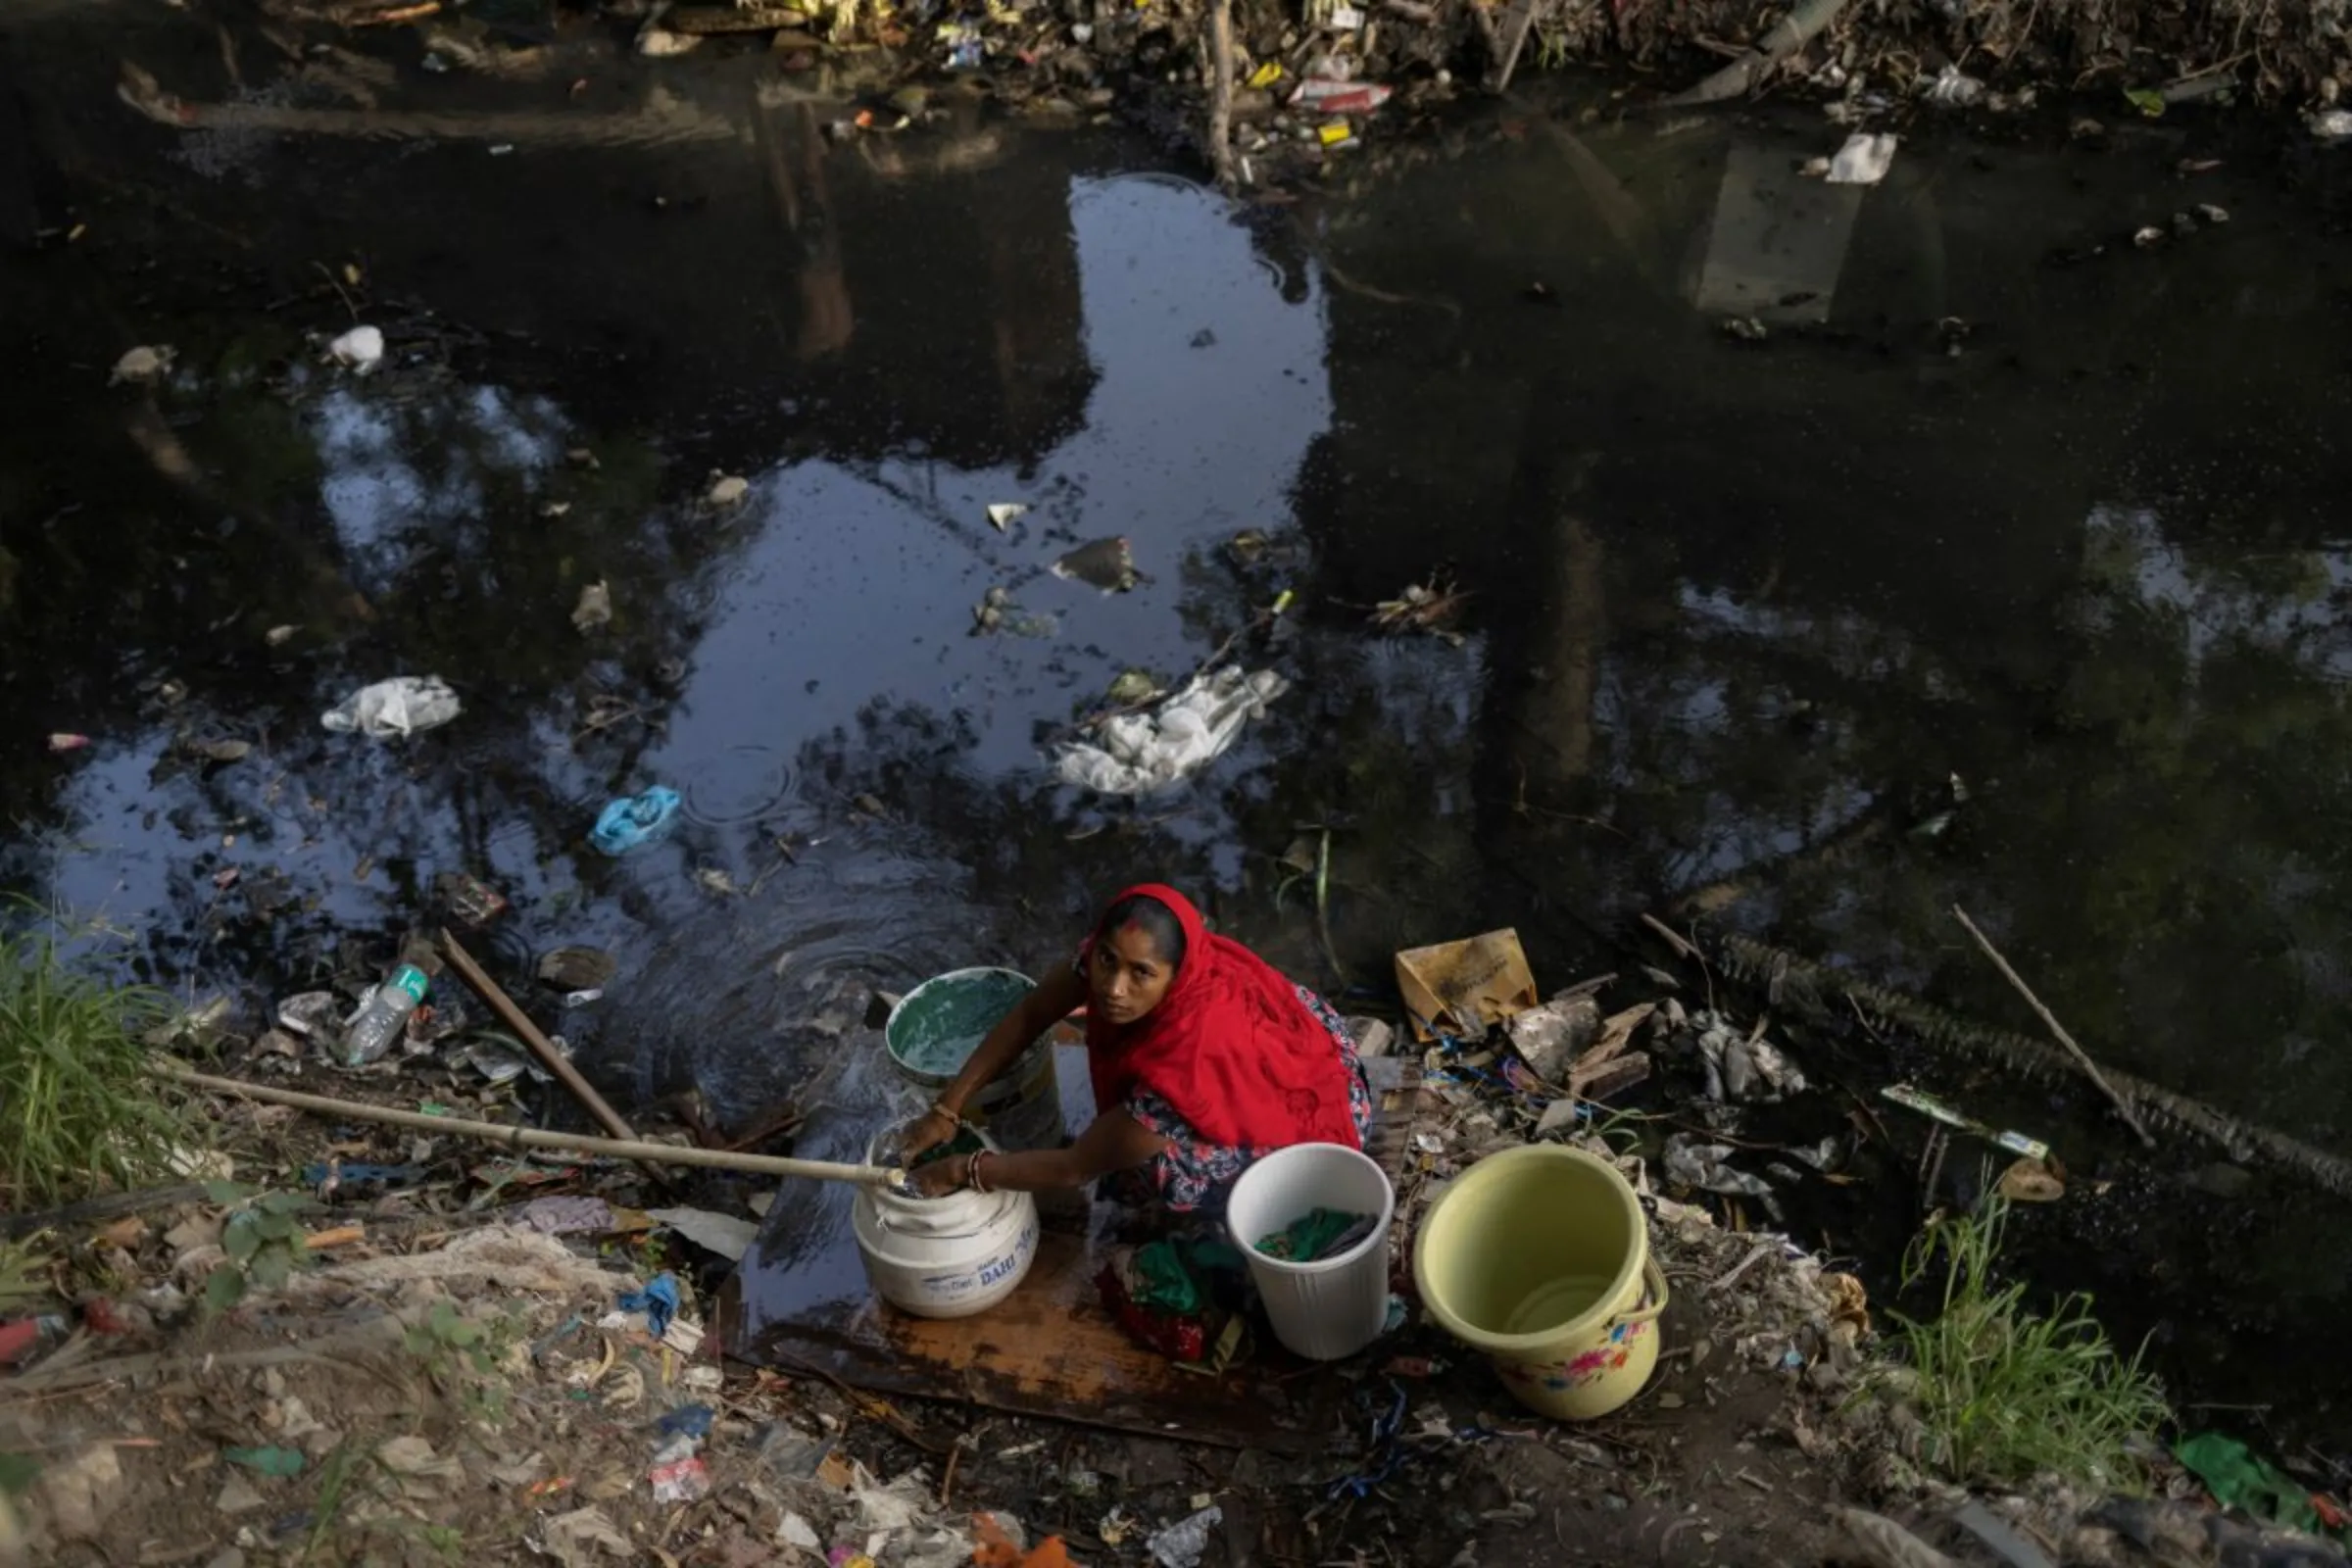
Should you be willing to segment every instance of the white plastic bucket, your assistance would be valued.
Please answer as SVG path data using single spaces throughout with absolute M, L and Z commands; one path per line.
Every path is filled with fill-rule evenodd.
M 886 1302 L 916 1316 L 939 1319 L 970 1316 L 993 1306 L 1020 1284 L 1034 1261 L 1039 1238 L 1038 1210 L 1028 1193 L 959 1191 L 935 1198 L 907 1197 L 879 1186 L 860 1186 L 852 1206 L 853 1233 L 869 1284 Z
M 1244 1254 L 1277 1339 L 1291 1351 L 1313 1360 L 1335 1360 L 1354 1354 L 1377 1339 L 1385 1327 L 1389 1303 L 1390 1232 L 1396 1197 L 1385 1173 L 1364 1153 L 1336 1144 L 1302 1144 L 1280 1150 L 1252 1164 L 1235 1184 L 1225 1216 L 1232 1243 Z M 1347 1252 L 1306 1263 L 1274 1258 L 1256 1250 L 1259 1239 L 1281 1231 L 1318 1207 L 1377 1217 L 1372 1234 Z

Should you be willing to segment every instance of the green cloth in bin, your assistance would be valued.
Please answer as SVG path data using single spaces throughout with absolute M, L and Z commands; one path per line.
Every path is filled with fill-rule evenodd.
M 1313 1260 L 1329 1250 L 1338 1240 L 1371 1217 L 1337 1209 L 1319 1207 L 1280 1230 L 1261 1237 L 1255 1244 L 1258 1251 L 1274 1258 L 1289 1261 Z

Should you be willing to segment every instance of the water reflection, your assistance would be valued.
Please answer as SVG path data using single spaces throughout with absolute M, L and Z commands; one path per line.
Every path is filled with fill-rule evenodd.
M 1114 140 L 1023 134 L 964 108 L 919 133 L 834 143 L 826 107 L 748 58 L 665 74 L 667 100 L 727 130 L 694 151 L 547 140 L 510 161 L 425 136 L 400 151 L 278 119 L 240 130 L 236 179 L 159 160 L 172 132 L 32 106 L 30 159 L 82 191 L 130 190 L 67 268 L 12 250 L 0 345 L 61 391 L 0 428 L 0 710 L 8 734 L 93 733 L 89 753 L 0 752 L 7 877 L 139 931 L 148 962 L 222 984 L 308 978 L 343 939 L 416 918 L 436 871 L 467 868 L 509 891 L 516 948 L 603 942 L 624 954 L 611 1001 L 574 1030 L 599 1071 L 645 1099 L 695 1086 L 722 1107 L 807 1097 L 811 1152 L 853 1156 L 884 1106 L 863 999 L 960 962 L 1044 966 L 1100 891 L 1147 872 L 1199 887 L 1227 926 L 1318 985 L 1378 988 L 1396 946 L 1515 922 L 1546 978 L 1609 963 L 1630 913 L 1694 888 L 1704 910 L 2002 1019 L 2011 1000 L 1951 938 L 1953 901 L 1988 922 L 2077 1032 L 2121 1066 L 2322 1141 L 2352 1103 L 2340 1024 L 2351 873 L 2324 828 L 2343 809 L 2346 548 L 2330 478 L 2342 301 L 2309 286 L 2319 236 L 2259 185 L 2211 191 L 2267 239 L 2039 266 L 2173 196 L 2174 131 L 2087 170 L 2073 150 L 1907 147 L 1887 188 L 1840 199 L 1835 245 L 1732 257 L 1751 197 L 1823 140 L 1817 124 L 1510 137 L 1284 220 L 1247 220 Z M 1102 803 L 1054 784 L 1041 746 L 1128 666 L 1179 678 L 1286 586 L 1299 600 L 1264 646 L 1297 684 L 1194 789 L 1167 802 Z M 2118 1187 L 2039 1220 L 2062 1261 L 2181 1334 L 2182 1304 L 2229 1286 L 2230 1247 L 2197 1255 L 2196 1200 L 2121 1160 Z M 315 714 L 366 679 L 430 670 L 458 683 L 466 717 L 406 747 L 320 734 Z M 580 843 L 604 800 L 659 781 L 687 792 L 687 820 L 662 845 L 608 862 Z M 1365 612 L 1443 567 L 1470 591 L 1466 645 L 1372 638 Z M 2319 1312 L 2352 1258 L 2298 1245 L 2284 1204 L 2253 1266 L 2267 1289 Z M 390 333 L 396 366 L 365 382 L 322 372 L 307 338 L 350 321 L 338 285 Z M 2042 1092 L 1984 1082 L 1970 1104 L 2102 1159 L 2097 1125 Z M 1147 582 L 1108 597 L 1047 570 L 1074 545 L 1124 535 Z M 176 343 L 182 372 L 153 394 L 102 388 L 102 365 L 135 341 Z M 975 634 L 972 608 L 999 586 L 1057 624 L 1049 637 Z M 1712 314 L 1768 299 L 1786 318 L 1761 347 L 1725 340 Z M 1320 921 L 1284 852 L 1329 838 L 1331 876 Z M 1239 566 L 1220 548 L 1242 526 L 1287 542 L 1287 564 Z M 227 104 L 204 51 L 181 50 L 175 91 Z M 71 50 L 35 95 L 111 92 Z M 192 761 L 180 736 L 250 738 L 244 762 Z M 401 67 L 374 89 L 387 112 L 438 91 Z M 583 636 L 570 610 L 600 580 L 614 618 Z M 703 501 L 713 467 L 753 481 L 740 507 Z M 510 89 L 470 79 L 448 90 L 484 114 Z M 2171 1285 L 2117 1278 L 2159 1255 Z M 654 102 L 631 65 L 614 101 Z

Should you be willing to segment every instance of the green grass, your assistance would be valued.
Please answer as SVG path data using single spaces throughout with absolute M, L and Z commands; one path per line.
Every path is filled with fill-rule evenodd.
M 2067 1295 L 2045 1315 L 2029 1310 L 2023 1283 L 1998 1284 L 1993 1277 L 2007 1207 L 1995 1198 L 1977 1214 L 1933 1221 L 1906 1251 L 1902 1286 L 1906 1293 L 1942 1270 L 1941 1311 L 1929 1322 L 1890 1313 L 1917 1380 L 1913 1394 L 1928 1436 L 1928 1459 L 1957 1482 L 2016 1485 L 2046 1472 L 2110 1491 L 2138 1491 L 2144 1486 L 2144 1468 L 2132 1451 L 2132 1440 L 2154 1434 L 2172 1419 L 2159 1383 L 2142 1368 L 2139 1355 L 2121 1357 L 2093 1315 L 2088 1295 Z
M 110 1186 L 131 1188 L 168 1178 L 172 1152 L 186 1135 L 186 1123 L 173 1098 L 146 1070 L 147 1048 L 140 1037 L 171 1015 L 168 998 L 148 988 L 111 986 L 70 967 L 59 952 L 52 923 L 34 906 L 0 907 L 0 1204 L 30 1209 L 70 1201 Z

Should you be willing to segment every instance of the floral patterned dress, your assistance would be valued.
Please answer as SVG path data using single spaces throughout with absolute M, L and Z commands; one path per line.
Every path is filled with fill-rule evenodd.
M 1138 1123 L 1166 1141 L 1166 1148 L 1144 1166 L 1114 1174 L 1105 1180 L 1105 1192 L 1118 1201 L 1137 1206 L 1156 1204 L 1179 1213 L 1220 1212 L 1235 1181 L 1250 1165 L 1280 1146 L 1221 1146 L 1202 1137 L 1162 1095 L 1139 1087 L 1122 1106 Z M 1322 998 L 1304 986 L 1296 986 L 1297 994 L 1331 1037 L 1333 1048 L 1348 1068 L 1349 1111 L 1360 1143 L 1369 1144 L 1375 1111 L 1366 1072 L 1344 1020 Z

